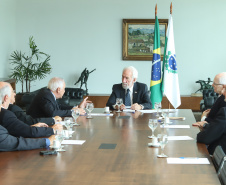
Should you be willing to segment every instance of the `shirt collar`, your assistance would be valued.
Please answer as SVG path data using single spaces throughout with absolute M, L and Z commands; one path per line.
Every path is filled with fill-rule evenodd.
M 133 91 L 133 86 L 132 85 L 129 89 L 131 94 Z M 125 93 L 127 93 L 127 89 L 125 89 Z
M 56 97 L 52 91 L 50 91 L 54 97 L 55 101 L 56 99 Z

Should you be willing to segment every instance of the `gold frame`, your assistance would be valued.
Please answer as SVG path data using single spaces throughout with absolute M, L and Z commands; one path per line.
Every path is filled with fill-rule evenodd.
M 129 24 L 138 25 L 155 25 L 155 19 L 123 19 L 123 51 L 122 56 L 123 60 L 147 60 L 152 61 L 153 55 L 154 54 L 147 55 L 149 54 L 141 55 L 129 55 L 128 52 L 128 26 Z M 162 25 L 166 26 L 165 27 L 165 35 L 166 37 L 166 33 L 168 24 L 168 19 L 158 19 L 159 21 L 159 26 Z M 161 60 L 163 60 L 163 54 L 161 54 Z

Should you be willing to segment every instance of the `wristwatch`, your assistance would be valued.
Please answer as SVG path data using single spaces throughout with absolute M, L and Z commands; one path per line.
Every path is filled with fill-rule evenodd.
M 144 106 L 140 104 L 141 108 L 142 111 L 144 108 Z
M 204 129 L 208 124 L 209 123 L 204 123 L 203 126 Z

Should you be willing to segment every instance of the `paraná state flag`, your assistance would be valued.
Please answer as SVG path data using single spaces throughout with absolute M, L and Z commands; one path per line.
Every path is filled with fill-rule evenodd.
M 172 104 L 174 108 L 176 108 L 181 105 L 180 91 L 179 87 L 178 72 L 176 59 L 175 46 L 174 41 L 173 22 L 172 16 L 170 13 L 168 24 L 166 39 L 165 46 L 165 50 L 163 64 L 164 73 L 163 74 L 162 90 L 171 104 Z

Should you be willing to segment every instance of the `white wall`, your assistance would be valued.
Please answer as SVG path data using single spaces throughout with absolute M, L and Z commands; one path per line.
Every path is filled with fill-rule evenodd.
M 5 3 L 6 8 L 15 7 L 15 12 L 10 12 L 6 10 L 0 4 L 0 16 L 1 25 L 8 27 L 6 30 L 1 30 L 0 38 L 4 41 L 0 43 L 0 64 L 4 65 L 4 71 L 1 67 L 0 71 L 5 77 L 8 73 L 8 64 L 6 59 L 13 50 L 17 49 L 26 52 L 28 51 L 28 40 L 29 36 L 33 35 L 40 50 L 51 55 L 51 63 L 53 70 L 51 74 L 45 79 L 32 84 L 31 91 L 47 85 L 48 80 L 55 75 L 64 78 L 68 87 L 76 87 L 73 85 L 85 67 L 91 70 L 96 68 L 96 72 L 91 73 L 88 82 L 89 93 L 110 94 L 112 85 L 121 81 L 121 71 L 123 67 L 131 65 L 135 66 L 139 72 L 139 76 L 138 81 L 146 83 L 149 86 L 151 74 L 151 61 L 122 61 L 122 19 L 138 18 L 139 19 L 154 19 L 154 8 L 156 3 L 158 3 L 158 19 L 168 19 L 169 13 L 170 0 L 153 1 L 147 0 L 81 0 L 15 0 L 14 2 L 6 0 L 0 0 Z M 173 11 L 175 42 L 179 75 L 180 87 L 182 95 L 188 95 L 196 91 L 200 86 L 194 82 L 200 79 L 205 80 L 210 76 L 212 80 L 215 74 L 226 70 L 225 67 L 224 51 L 226 40 L 224 33 L 226 29 L 226 23 L 224 18 L 226 17 L 226 1 L 222 0 L 211 2 L 202 0 L 198 1 L 194 0 L 173 0 Z M 10 28 L 15 28 L 15 36 L 11 37 L 14 33 Z M 1 17 L 5 15 L 7 22 Z M 17 85 L 18 92 L 21 86 Z
M 0 0 L 0 78 L 4 78 L 9 76 L 10 70 L 10 66 L 8 58 L 9 58 L 9 55 L 14 47 L 15 47 L 15 5 L 14 0 Z

